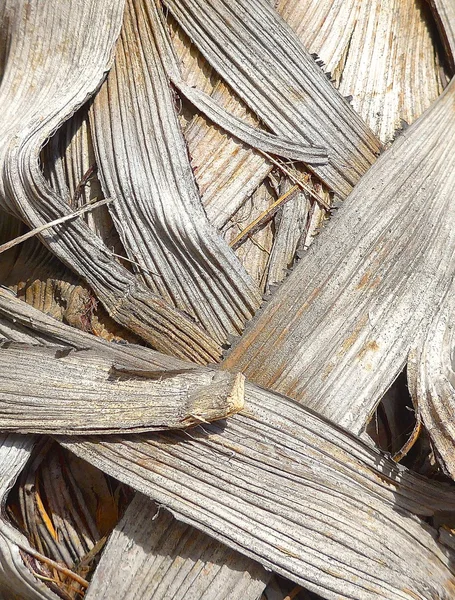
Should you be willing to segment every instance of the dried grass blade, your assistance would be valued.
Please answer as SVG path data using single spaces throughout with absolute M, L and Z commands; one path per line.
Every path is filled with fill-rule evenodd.
M 118 46 L 115 64 L 93 104 L 91 120 L 103 188 L 106 195 L 113 194 L 117 201 L 112 213 L 117 229 L 130 258 L 144 265 L 145 269 L 141 274 L 150 289 L 192 316 L 221 344 L 227 342 L 227 336 L 241 332 L 245 322 L 251 318 L 260 302 L 260 292 L 229 247 L 206 218 L 194 180 L 185 143 L 180 128 L 168 79 L 155 40 L 154 28 L 150 24 L 158 19 L 156 12 L 147 13 L 142 2 L 130 1 L 127 5 L 123 27 Z M 144 138 L 143 131 L 149 131 L 149 137 Z
M 322 68 L 331 74 L 341 94 L 352 98 L 352 106 L 385 144 L 391 142 L 403 122 L 410 124 L 421 115 L 442 92 L 446 84 L 446 77 L 430 12 L 425 3 L 412 0 L 377 0 L 367 3 L 356 0 L 280 0 L 277 10 L 293 29 L 308 50 L 318 55 Z
M 455 479 L 455 372 L 453 362 L 453 352 L 455 345 L 455 340 L 453 324 L 453 317 L 455 313 L 454 286 L 452 286 L 445 296 L 438 311 L 421 341 L 411 353 L 408 364 L 408 377 L 409 385 L 416 411 L 428 432 L 437 452 L 437 457 L 442 461 L 443 469 Z
M 39 165 L 40 150 L 51 134 L 95 92 L 111 63 L 113 46 L 118 35 L 123 16 L 123 2 L 101 1 L 90 3 L 75 3 L 69 19 L 64 3 L 52 0 L 42 4 L 28 15 L 29 4 L 22 0 L 11 11 L 11 42 L 0 93 L 0 105 L 4 111 L 0 136 L 0 160 L 3 176 L 0 182 L 0 205 L 18 216 L 33 229 L 71 212 L 68 202 L 46 185 Z M 86 280 L 114 319 L 163 351 L 202 362 L 217 361 L 221 348 L 212 337 L 180 312 L 139 284 L 133 275 L 118 264 L 109 249 L 79 219 L 40 234 L 40 238 L 56 256 Z M 29 64 L 38 64 L 39 68 L 31 69 Z
M 246 410 L 228 420 L 226 426 L 204 425 L 188 435 L 133 436 L 130 440 L 71 442 L 67 439 L 65 445 L 86 459 L 170 507 L 179 518 L 191 523 L 216 538 L 329 598 L 343 597 L 364 600 L 395 597 L 410 600 L 417 596 L 430 599 L 432 594 L 448 600 L 453 592 L 453 576 L 448 570 L 446 557 L 433 539 L 435 533 L 428 525 L 423 526 L 406 511 L 429 516 L 435 511 L 455 510 L 455 499 L 450 488 L 430 482 L 402 468 L 337 427 L 282 396 L 247 385 L 246 389 Z M 46 330 L 50 342 L 68 344 L 80 348 L 97 348 L 116 361 L 141 369 L 180 369 L 191 365 L 138 346 L 111 344 L 57 322 L 0 289 L 0 315 L 39 335 Z M 359 572 L 359 559 L 366 568 Z
M 35 347 L 22 344 L 4 344 L 0 349 L 0 431 L 11 431 L 24 433 L 65 434 L 138 432 L 174 428 L 183 428 L 227 417 L 243 409 L 244 379 L 241 374 L 234 375 L 211 369 L 190 369 L 167 372 L 118 366 L 100 353 L 92 351 L 73 351 L 67 347 Z
M 257 217 L 250 223 L 232 240 L 231 240 L 229 245 L 235 250 L 246 238 L 250 236 L 267 222 L 272 219 L 276 212 L 291 199 L 294 192 L 298 190 L 298 186 L 296 184 L 282 195 Z

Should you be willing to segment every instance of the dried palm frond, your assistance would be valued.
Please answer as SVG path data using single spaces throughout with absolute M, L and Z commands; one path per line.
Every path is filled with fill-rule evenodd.
M 0 298 L 0 431 L 28 432 L 0 435 L 1 503 L 8 508 L 0 516 L 0 598 L 161 598 L 165 600 L 283 600 L 316 598 L 356 600 L 452 598 L 455 591 L 453 514 L 455 495 L 436 464 L 453 477 L 452 387 L 453 189 L 454 81 L 443 91 L 452 70 L 454 0 L 430 0 L 444 45 L 440 43 L 427 5 L 421 0 L 375 0 L 367 6 L 356 0 L 128 0 L 124 2 L 4 0 L 0 5 L 0 55 L 2 124 L 0 128 L 0 181 L 1 239 Z M 414 473 L 374 448 L 373 440 L 410 465 L 423 469 L 428 478 Z M 108 542 L 97 571 L 95 565 L 130 496 L 126 484 L 139 491 Z M 408 376 L 415 412 L 410 411 L 404 372 L 410 349 Z M 403 121 L 415 123 L 393 139 Z
M 362 431 L 380 399 L 404 366 L 412 343 L 424 332 L 454 277 L 455 213 L 451 208 L 455 158 L 452 148 L 455 141 L 454 113 L 455 101 L 455 81 L 435 102 L 378 160 L 352 192 L 337 215 L 333 217 L 323 233 L 314 243 L 275 296 L 267 304 L 232 350 L 224 363 L 226 369 L 238 369 L 253 381 L 289 395 L 355 432 Z
M 110 538 L 90 585 L 86 600 L 109 600 L 114 586 L 118 600 L 128 600 L 133 597 L 160 600 L 173 598 L 227 600 L 231 598 L 241 598 L 245 600 L 257 600 L 270 576 L 260 565 L 216 542 L 206 534 L 178 521 L 169 513 L 138 492 L 127 510 L 124 517 Z M 108 580 L 112 584 L 108 587 L 105 582 Z M 136 544 L 131 548 L 133 538 Z

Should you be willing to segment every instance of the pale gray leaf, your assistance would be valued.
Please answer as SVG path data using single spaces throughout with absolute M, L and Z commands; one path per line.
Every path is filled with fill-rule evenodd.
M 318 55 L 321 67 L 334 78 L 335 84 L 343 96 L 350 96 L 353 107 L 383 142 L 391 142 L 403 121 L 410 125 L 434 101 L 443 90 L 445 79 L 438 50 L 438 45 L 429 9 L 425 4 L 414 0 L 374 0 L 367 2 L 356 0 L 280 0 L 277 9 L 293 29 L 309 51 Z
M 23 344 L 4 344 L 0 349 L 0 431 L 13 431 L 22 433 L 61 434 L 141 432 L 171 428 L 183 428 L 227 417 L 242 409 L 244 398 L 244 376 L 206 368 L 162 372 L 118 366 L 101 353 L 91 350 L 74 351 L 67 347 L 42 347 Z
M 224 363 L 226 368 L 242 371 L 250 380 L 289 395 L 358 434 L 364 428 L 381 397 L 404 367 L 410 347 L 423 333 L 455 274 L 452 250 L 455 243 L 455 215 L 452 204 L 455 170 L 455 154 L 452 150 L 455 140 L 455 80 L 436 103 L 393 144 L 363 178 L 300 262 L 234 348 Z
M 240 0 L 235 3 L 224 0 L 211 1 L 203 0 L 166 0 L 165 4 L 214 68 L 274 133 L 309 145 L 326 147 L 329 153 L 329 164 L 313 168 L 316 174 L 332 189 L 342 197 L 346 196 L 359 178 L 375 160 L 380 144 L 365 124 L 335 89 L 292 31 L 265 0 Z
M 114 66 L 96 98 L 90 113 L 101 179 L 105 195 L 117 198 L 111 209 L 117 229 L 130 258 L 146 268 L 140 274 L 152 291 L 192 316 L 221 344 L 227 342 L 227 336 L 240 333 L 260 303 L 260 291 L 243 268 L 233 252 L 205 216 L 190 164 L 187 149 L 180 129 L 168 78 L 154 37 L 159 17 L 151 4 L 149 13 L 141 1 L 128 1 Z
M 72 212 L 68 202 L 46 184 L 38 162 L 41 148 L 54 131 L 94 93 L 111 65 L 113 49 L 123 17 L 123 2 L 97 0 L 91 3 L 75 2 L 69 19 L 65 3 L 50 0 L 28 14 L 29 4 L 24 0 L 19 0 L 10 12 L 10 28 L 11 41 L 0 94 L 0 104 L 3 116 L 0 132 L 0 160 L 3 176 L 0 180 L 0 206 L 17 215 L 33 229 Z M 40 234 L 40 238 L 58 258 L 68 265 L 88 283 L 114 319 L 163 351 L 202 362 L 217 361 L 221 348 L 212 337 L 182 313 L 176 310 L 163 299 L 155 296 L 128 271 L 117 263 L 112 253 L 79 217 Z
M 429 516 L 435 512 L 455 510 L 455 496 L 450 486 L 430 482 L 398 465 L 346 432 L 287 398 L 247 383 L 245 409 L 222 425 L 212 424 L 195 429 L 188 437 L 185 432 L 135 436 L 125 439 L 86 438 L 76 441 L 67 438 L 61 443 L 80 456 L 170 508 L 177 518 L 193 525 L 226 544 L 328 599 L 376 600 L 380 598 L 442 600 L 452 599 L 455 586 L 451 553 L 436 543 L 437 531 L 413 515 Z
M 455 334 L 454 330 L 455 300 L 455 286 L 451 285 L 442 302 L 422 341 L 410 354 L 408 365 L 408 374 L 409 386 L 417 413 L 423 422 L 437 451 L 437 455 L 442 461 L 446 471 L 455 479 L 455 375 L 454 362 Z
M 455 499 L 450 488 L 429 482 L 407 471 L 352 436 L 290 400 L 248 385 L 246 411 L 229 419 L 226 426 L 204 425 L 187 435 L 134 436 L 128 441 L 64 442 L 67 446 L 112 474 L 157 499 L 187 521 L 234 548 L 319 591 L 323 597 L 377 600 L 379 591 L 383 598 L 433 598 L 451 598 L 452 576 L 447 569 L 447 560 L 434 541 L 435 531 L 412 517 L 410 511 L 420 515 L 455 509 Z M 111 344 L 71 328 L 46 316 L 0 289 L 0 313 L 31 331 L 47 331 L 51 341 L 69 344 L 75 347 L 100 349 L 116 361 L 141 369 L 182 369 L 191 365 L 138 346 Z M 368 570 L 359 571 L 359 560 Z
M 149 498 L 137 493 L 119 524 L 111 535 L 92 579 L 86 600 L 110 600 L 114 589 L 116 600 L 140 600 L 152 598 L 156 600 L 257 600 L 270 576 L 260 565 L 220 544 L 205 534 L 176 520 L 170 513 L 158 507 Z

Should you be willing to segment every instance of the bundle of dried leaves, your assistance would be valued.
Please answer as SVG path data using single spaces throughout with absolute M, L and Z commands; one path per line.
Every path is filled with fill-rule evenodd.
M 43 0 L 0 0 L 0 74 L 0 408 L 0 599 L 301 600 L 434 600 L 455 598 L 455 428 L 454 340 L 455 211 L 452 205 L 455 171 L 455 80 L 455 0 Z

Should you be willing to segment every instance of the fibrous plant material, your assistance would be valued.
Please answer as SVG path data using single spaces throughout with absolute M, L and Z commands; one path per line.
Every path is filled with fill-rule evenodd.
M 259 153 L 225 132 L 202 115 L 196 114 L 184 131 L 185 138 L 192 161 L 191 162 L 195 177 L 208 218 L 215 226 L 222 228 L 250 197 L 272 169 L 272 165 Z M 219 80 L 212 93 L 214 100 L 232 114 L 253 125 L 258 126 L 258 120 L 223 81 Z
M 182 67 L 175 54 L 162 13 L 152 1 L 148 5 L 152 14 L 150 21 L 153 27 L 168 75 L 181 96 L 192 104 L 201 115 L 195 118 L 185 129 L 185 137 L 198 184 L 201 189 L 203 202 L 210 220 L 219 227 L 225 225 L 228 219 L 243 203 L 270 171 L 270 161 L 260 156 L 265 152 L 305 163 L 311 166 L 328 164 L 327 148 L 310 145 L 302 139 L 294 139 L 270 133 L 261 125 L 258 119 L 228 86 L 219 78 L 209 94 L 196 86 L 188 84 L 182 73 Z
M 327 598 L 344 598 L 373 599 L 375 590 L 386 598 L 413 598 L 413 593 L 429 599 L 435 588 L 442 598 L 450 598 L 452 582 L 445 552 L 434 541 L 436 531 L 413 516 L 455 510 L 455 500 L 451 489 L 428 481 L 402 468 L 342 430 L 288 399 L 247 384 L 245 410 L 220 426 L 203 424 L 189 433 L 131 437 L 110 442 L 101 438 L 73 443 L 67 438 L 65 445 L 99 467 L 171 508 L 175 515 L 247 555 L 297 581 L 307 576 L 304 584 Z M 55 321 L 0 290 L 0 315 L 15 320 L 14 327 L 36 332 L 46 331 L 51 341 L 81 348 L 96 348 L 115 360 L 136 364 L 138 368 L 175 369 L 190 365 L 139 346 L 111 344 Z M 363 574 L 359 580 L 358 560 L 362 561 Z M 425 572 L 427 563 L 432 571 L 431 576 Z
M 441 36 L 447 52 L 448 58 L 453 68 L 455 65 L 455 3 L 451 0 L 428 0 L 433 9 L 434 15 L 439 26 Z
M 273 204 L 276 198 L 271 186 L 264 181 L 255 191 L 245 203 L 232 217 L 225 226 L 223 234 L 230 246 L 235 249 L 239 259 L 263 292 L 265 291 L 267 275 L 270 263 L 270 254 L 274 238 L 273 225 L 271 221 L 264 222 L 262 226 L 255 230 L 251 230 L 249 235 L 242 239 L 236 248 L 236 242 L 251 222 L 268 211 Z
M 90 585 L 86 600 L 110 600 L 114 588 L 117 600 L 141 600 L 149 597 L 155 600 L 231 600 L 235 598 L 246 600 L 257 600 L 270 576 L 263 567 L 238 553 L 234 553 L 227 547 L 218 543 L 207 535 L 177 520 L 169 513 L 138 492 L 115 530 L 110 537 Z
M 48 314 L 73 326 L 108 339 L 127 339 L 134 342 L 139 339 L 109 318 L 104 308 L 90 289 L 78 276 L 56 258 L 37 238 L 24 242 L 1 257 L 0 280 L 26 302 Z M 118 252 L 112 235 L 113 225 L 107 210 L 90 210 L 102 198 L 96 183 L 93 152 L 91 148 L 87 122 L 83 116 L 85 111 L 79 111 L 50 139 L 41 156 L 46 177 L 56 191 L 64 197 L 69 195 L 71 208 L 76 211 L 85 205 L 90 211 L 83 214 L 90 227 Z M 2 229 L 1 240 L 9 239 L 13 243 L 21 238 L 20 234 L 25 228 L 18 230 L 16 237 L 11 223 L 14 218 L 1 218 Z M 69 219 L 71 214 L 61 218 Z
M 220 360 L 220 346 L 240 332 L 260 304 L 261 294 L 283 279 L 298 253 L 301 263 L 258 316 L 223 366 L 249 370 L 251 377 L 316 407 L 359 434 L 380 397 L 406 361 L 408 349 L 417 343 L 414 387 L 422 397 L 436 381 L 437 394 L 452 377 L 446 347 L 451 312 L 453 225 L 451 210 L 454 84 L 358 184 L 382 145 L 337 90 L 276 11 L 273 0 L 166 0 L 164 13 L 158 0 L 128 0 L 115 66 L 90 110 L 102 182 L 121 238 L 111 241 L 98 217 L 87 226 L 82 218 L 41 233 L 39 238 L 86 283 L 90 312 L 98 299 L 119 323 L 160 350 L 195 362 L 186 363 L 138 346 L 109 344 L 55 322 L 0 289 L 0 337 L 28 344 L 15 363 L 30 370 L 12 383 L 13 361 L 5 359 L 16 427 L 35 420 L 16 407 L 27 391 L 16 386 L 22 380 L 34 395 L 32 408 L 54 405 L 42 431 L 62 432 L 84 414 L 84 426 L 104 433 L 108 414 L 87 410 L 95 394 L 98 409 L 112 409 L 112 390 L 130 393 L 135 412 L 110 413 L 111 434 L 121 430 L 121 436 L 60 437 L 58 441 L 162 503 L 189 524 L 186 560 L 170 564 L 165 576 L 193 572 L 191 592 L 203 598 L 207 573 L 191 571 L 198 544 L 208 543 L 207 533 L 226 564 L 235 559 L 240 570 L 255 572 L 258 561 L 295 581 L 287 596 L 296 597 L 302 585 L 330 600 L 448 599 L 454 596 L 453 537 L 445 513 L 455 511 L 453 489 L 416 476 L 288 397 L 248 384 L 242 412 L 214 425 L 192 409 L 186 411 L 196 427 L 178 432 L 131 435 L 142 423 L 143 392 L 161 402 L 163 389 L 181 399 L 181 386 L 215 371 L 194 364 Z M 71 1 L 70 5 L 50 0 L 35 7 L 24 1 L 5 0 L 0 12 L 11 25 L 0 43 L 0 64 L 5 58 L 6 70 L 0 97 L 7 118 L 0 134 L 0 204 L 34 228 L 71 213 L 93 168 L 87 121 L 72 116 L 97 90 L 109 68 L 122 19 L 122 4 Z M 436 53 L 414 10 L 404 21 L 390 19 L 392 0 L 374 1 L 372 11 L 362 5 L 352 14 L 342 43 L 351 42 L 347 55 L 342 50 L 338 72 L 352 60 L 341 87 L 363 72 L 358 48 L 384 49 L 377 66 L 391 81 L 420 64 L 431 84 L 414 103 L 413 119 L 443 81 L 428 64 Z M 203 137 L 214 127 L 230 139 L 218 158 L 240 149 L 243 191 L 226 177 L 218 191 L 214 182 L 215 157 L 207 180 L 215 195 L 206 219 L 180 128 L 195 112 L 204 115 Z M 168 7 L 215 69 L 204 66 L 193 76 L 175 58 L 165 25 Z M 374 116 L 389 88 L 380 81 L 378 98 L 368 98 L 368 88 L 356 95 L 384 140 L 399 111 L 394 100 L 377 123 Z M 332 204 L 328 189 L 343 198 L 358 185 L 313 250 L 304 256 L 297 248 L 307 247 L 316 221 Z M 407 69 L 385 68 L 408 43 L 394 34 L 415 27 L 422 45 Z M 24 587 L 24 570 L 17 566 L 0 578 L 0 587 L 21 597 L 43 597 L 39 586 Z M 20 555 L 34 574 L 52 586 L 54 569 L 66 569 L 29 548 Z M 14 435 L 0 456 L 7 466 L 25 458 L 32 450 Z M 43 144 L 69 118 L 78 139 L 65 150 L 57 134 L 43 153 Z M 285 200 L 293 185 L 304 189 L 322 208 Z M 63 382 L 70 383 L 63 399 L 79 410 L 61 416 L 56 400 Z M 249 577 L 227 567 L 215 580 L 245 583 Z M 237 216 L 243 218 L 251 198 L 257 213 L 232 236 Z M 130 527 L 136 565 L 141 569 L 140 535 Z M 443 23 L 454 10 L 449 3 L 435 0 Z M 226 399 L 242 378 L 226 372 Z M 29 516 L 33 506 L 47 520 L 37 496 L 23 503 Z M 135 569 L 122 582 L 126 597 L 134 588 Z M 260 576 L 246 592 L 259 594 L 268 578 Z M 103 99 L 103 110 L 116 118 L 97 121 L 97 107 Z M 146 563 L 157 566 L 159 547 L 152 547 Z M 379 30 L 386 22 L 387 36 L 370 35 L 369 25 Z M 174 600 L 188 594 L 189 588 L 173 587 Z M 453 26 L 445 24 L 447 42 L 452 43 Z M 234 100 L 236 114 L 229 114 L 229 92 Z M 86 590 L 89 582 L 80 576 L 78 591 Z M 63 355 L 55 356 L 54 344 L 64 344 Z M 205 532 L 201 538 L 191 533 L 191 524 Z M 352 36 L 349 28 L 356 18 L 362 20 Z M 18 538 L 4 550 L 17 553 Z M 307 162 L 306 166 L 287 164 L 285 159 Z M 449 445 L 434 435 L 435 446 Z M 41 173 L 38 157 L 48 163 Z M 165 262 L 155 257 L 168 251 Z M 398 6 L 406 14 L 407 0 Z
M 404 122 L 410 124 L 438 97 L 446 83 L 442 57 L 435 43 L 435 32 L 430 10 L 425 0 L 375 0 L 367 3 L 357 0 L 279 0 L 277 10 L 294 30 L 309 51 L 318 55 L 321 66 L 334 80 L 336 86 L 343 95 L 351 97 L 352 106 L 384 143 L 390 143 Z
M 103 356 L 109 360 L 110 364 L 122 364 L 124 370 L 130 368 L 143 373 L 147 371 L 159 377 L 159 372 L 165 377 L 169 370 L 185 372 L 193 368 L 197 373 L 198 367 L 157 353 L 143 347 L 130 344 L 108 344 L 103 340 L 82 331 L 75 330 L 17 299 L 13 294 L 0 289 L 0 333 L 8 339 L 35 344 L 65 344 L 67 351 L 73 348 L 86 353 L 90 347 L 98 356 Z M 214 594 L 213 600 L 220 591 L 216 586 L 225 586 L 223 593 L 236 588 L 244 592 L 243 598 L 254 600 L 265 586 L 269 576 L 260 566 L 249 559 L 234 552 L 230 549 L 202 533 L 189 528 L 185 549 L 185 559 L 171 563 L 167 572 L 171 577 L 178 571 L 183 572 L 188 569 L 193 569 L 194 556 L 200 556 L 201 547 L 210 548 L 211 556 L 203 571 L 197 573 L 193 570 L 192 594 L 194 599 L 199 597 L 208 600 L 207 594 Z M 126 591 L 133 588 L 136 582 L 134 569 L 123 575 L 123 585 Z M 112 589 L 109 580 L 102 585 L 99 579 L 95 589 L 111 595 Z M 24 454 L 22 467 L 27 460 L 32 448 L 26 454 L 20 446 L 13 445 L 10 449 L 10 453 Z M 171 527 L 176 540 L 179 533 L 183 533 L 182 526 L 175 521 Z M 130 552 L 132 547 L 140 554 L 140 545 L 135 538 L 128 541 Z M 180 591 L 175 590 L 174 600 L 186 598 L 186 588 Z M 158 560 L 159 547 L 155 558 L 150 548 L 149 561 Z M 213 586 L 206 589 L 211 576 L 215 577 Z M 45 348 L 35 346 L 35 351 L 49 351 Z M 218 556 L 221 562 L 210 562 Z M 139 562 L 133 562 L 139 570 L 140 566 Z M 143 514 L 142 518 L 147 520 L 147 514 Z M 110 547 L 116 545 L 115 538 Z M 162 571 L 156 574 L 157 580 Z M 52 594 L 46 597 L 53 598 Z
M 100 468 L 170 508 L 177 518 L 193 525 L 268 567 L 328 599 L 376 600 L 380 598 L 415 599 L 451 599 L 455 590 L 455 578 L 452 572 L 450 552 L 435 542 L 436 531 L 412 515 L 428 516 L 439 511 L 452 511 L 455 507 L 455 498 L 450 487 L 430 482 L 408 471 L 337 427 L 285 397 L 246 384 L 245 409 L 222 424 L 204 425 L 192 431 L 190 437 L 183 433 L 104 439 L 61 440 L 64 446 Z
M 0 162 L 4 167 L 0 185 L 0 206 L 18 216 L 31 227 L 39 226 L 72 212 L 68 200 L 56 193 L 46 184 L 39 166 L 40 151 L 47 138 L 96 91 L 112 61 L 113 47 L 119 32 L 123 16 L 123 2 L 73 3 L 70 19 L 65 5 L 55 1 L 47 2 L 44 8 L 27 13 L 28 3 L 21 1 L 12 7 L 9 22 L 10 47 L 0 94 L 0 105 L 5 107 L 3 126 L 0 132 Z M 53 252 L 88 283 L 114 319 L 163 350 L 202 362 L 217 360 L 221 351 L 217 342 L 181 312 L 177 311 L 163 299 L 155 296 L 128 271 L 119 265 L 112 253 L 80 218 L 43 233 L 39 237 Z M 28 68 L 38 48 L 42 59 L 37 69 Z M 49 35 L 42 37 L 42 31 L 48 31 Z
M 18 598 L 25 600 L 56 600 L 57 596 L 51 592 L 44 582 L 40 578 L 51 576 L 51 572 L 47 569 L 48 565 L 40 559 L 40 554 L 33 550 L 23 535 L 11 525 L 4 512 L 4 508 L 7 493 L 24 467 L 36 442 L 32 435 L 28 437 L 10 434 L 0 435 L 0 499 L 2 510 L 0 517 L 0 599 L 7 600 Z M 47 558 L 41 555 L 42 560 Z
M 284 23 L 266 0 L 230 3 L 220 0 L 216 2 L 166 0 L 165 4 L 208 61 L 220 75 L 275 134 L 308 144 L 327 148 L 330 157 L 327 165 L 313 167 L 316 174 L 331 189 L 344 198 L 375 159 L 381 145 L 345 100 L 333 87 L 289 27 Z
M 453 318 L 455 313 L 454 294 L 453 284 L 448 290 L 434 318 L 424 336 L 410 354 L 410 359 L 408 365 L 408 380 L 416 411 L 429 434 L 445 471 L 455 480 L 455 430 L 454 426 L 455 408 L 455 376 L 453 358 L 453 352 L 455 345 Z
M 206 218 L 194 180 L 183 137 L 180 130 L 168 79 L 143 2 L 127 2 L 124 23 L 117 50 L 116 60 L 105 84 L 97 95 L 91 112 L 96 151 L 105 195 L 117 198 L 111 213 L 129 257 L 146 268 L 141 275 L 150 289 L 192 316 L 220 343 L 225 343 L 229 334 L 239 333 L 260 303 L 259 290 L 229 248 Z M 127 118 L 129 105 L 136 109 L 131 118 Z M 148 131 L 148 137 L 144 138 L 143 131 Z
M 408 377 L 410 388 L 418 415 L 421 417 L 446 472 L 455 479 L 455 459 L 454 446 L 455 432 L 453 424 L 455 389 L 454 362 L 453 352 L 455 343 L 453 331 L 453 318 L 455 313 L 454 296 L 454 286 L 453 281 L 440 301 L 429 326 L 422 338 L 417 340 L 410 357 L 408 368 Z M 451 51 L 452 59 L 455 55 L 455 30 L 453 26 L 453 17 L 455 13 L 455 3 L 451 0 L 436 0 L 431 3 L 437 10 L 437 15 L 445 36 L 445 41 Z
M 80 600 L 89 586 L 88 581 L 108 535 L 118 520 L 131 496 L 125 487 L 63 449 L 49 438 L 41 437 L 7 499 L 6 512 L 17 528 L 23 531 L 34 550 L 32 555 L 23 554 L 24 561 L 31 568 L 35 563 L 41 567 L 36 574 L 63 600 Z M 47 569 L 43 574 L 42 568 Z
M 267 175 L 272 167 L 262 155 L 226 132 L 197 111 L 188 103 L 180 103 L 180 118 L 194 174 L 208 218 L 216 227 L 222 227 L 250 196 Z M 230 87 L 223 82 L 171 16 L 167 14 L 167 21 L 172 47 L 178 59 L 177 70 L 186 84 L 211 95 L 218 105 L 243 121 L 255 127 L 261 126 L 258 118 L 240 99 Z
M 57 130 L 43 149 L 41 159 L 45 177 L 54 190 L 63 197 L 70 197 L 69 203 L 74 210 L 103 197 L 97 174 L 98 168 L 96 162 L 88 117 L 88 105 L 84 106 Z M 117 248 L 119 241 L 112 221 L 106 206 L 105 209 L 87 213 L 84 218 L 87 224 L 105 243 L 109 248 Z
M 288 272 L 288 270 L 293 264 L 298 246 L 305 243 L 306 233 L 306 228 L 308 224 L 311 205 L 311 201 L 307 192 L 300 190 L 296 184 L 291 185 L 291 183 L 285 180 L 280 188 L 281 194 L 280 198 L 287 199 L 286 195 L 289 194 L 290 198 L 283 207 L 276 225 L 276 231 L 271 252 L 267 280 L 268 285 L 278 284 L 284 279 Z
M 183 428 L 217 419 L 223 419 L 243 409 L 244 376 L 211 369 L 192 369 L 171 371 L 136 369 L 128 365 L 117 364 L 93 350 L 72 351 L 67 347 L 33 347 L 26 344 L 0 344 L 0 430 L 27 433 L 67 434 L 136 432 L 175 428 Z
M 452 150 L 455 139 L 455 80 L 432 106 L 378 160 L 353 191 L 301 262 L 235 345 L 224 363 L 226 369 L 239 369 L 252 381 L 289 395 L 358 434 L 364 428 L 381 397 L 404 367 L 410 347 L 423 332 L 434 314 L 454 275 L 455 214 L 451 207 L 455 156 Z

